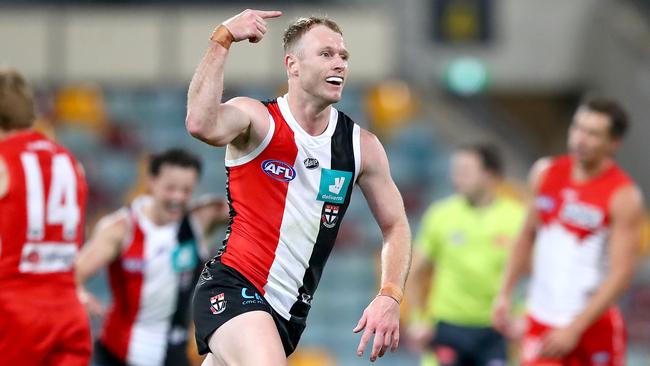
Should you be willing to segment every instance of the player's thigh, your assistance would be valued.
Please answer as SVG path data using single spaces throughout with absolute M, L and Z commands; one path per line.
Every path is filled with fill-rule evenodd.
M 55 326 L 58 330 L 57 343 L 42 365 L 46 366 L 87 366 L 90 362 L 92 349 L 90 327 L 88 316 L 83 307 L 76 299 L 72 299 L 68 304 L 62 304 L 58 321 Z
M 271 315 L 263 311 L 250 311 L 234 317 L 221 326 L 210 336 L 209 345 L 215 363 L 211 366 L 223 365 L 234 366 L 248 366 L 267 365 L 280 366 L 287 365 L 286 355 L 275 323 Z
M 49 336 L 47 330 L 50 319 L 49 314 L 38 314 L 34 312 L 27 302 L 22 302 L 18 299 L 4 298 L 0 295 L 0 365 L 23 365 L 28 366 L 35 365 L 41 365 L 52 346 L 52 337 Z

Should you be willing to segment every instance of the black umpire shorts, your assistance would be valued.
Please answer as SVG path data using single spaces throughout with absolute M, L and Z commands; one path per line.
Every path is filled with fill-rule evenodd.
M 440 366 L 482 366 L 486 365 L 495 366 L 507 366 L 507 361 L 506 342 L 503 336 L 491 327 L 470 327 L 457 325 L 442 321 L 439 321 L 436 326 L 435 335 L 431 345 Z
M 254 285 L 236 270 L 222 263 L 219 257 L 215 257 L 206 264 L 195 288 L 192 307 L 196 333 L 196 340 L 199 354 L 203 355 L 209 352 L 209 338 L 218 328 L 234 317 L 250 311 L 263 311 L 269 313 L 274 320 L 284 348 L 285 353 L 288 357 L 296 348 L 302 333 L 305 327 L 305 323 L 286 320 L 277 313 L 257 290 Z

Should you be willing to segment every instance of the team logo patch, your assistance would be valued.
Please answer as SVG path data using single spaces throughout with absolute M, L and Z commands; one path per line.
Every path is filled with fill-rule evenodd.
M 336 224 L 338 220 L 339 216 L 339 206 L 327 204 L 326 203 L 323 210 L 322 219 L 322 225 L 328 228 L 333 228 Z
M 307 169 L 315 169 L 319 167 L 319 161 L 315 158 L 307 158 L 304 160 L 304 164 Z
M 225 294 L 221 293 L 217 295 L 210 298 L 210 302 L 211 304 L 210 309 L 212 313 L 216 315 L 221 314 L 224 310 L 225 312 L 227 302 L 225 299 Z
M 344 203 L 345 199 L 353 174 L 352 172 L 329 169 L 321 169 L 321 177 L 319 189 L 319 192 L 316 198 L 317 200 L 331 203 L 340 204 Z
M 264 160 L 261 165 L 262 169 L 267 175 L 276 180 L 283 182 L 289 182 L 293 180 L 296 176 L 296 172 L 292 166 L 284 162 L 277 160 Z

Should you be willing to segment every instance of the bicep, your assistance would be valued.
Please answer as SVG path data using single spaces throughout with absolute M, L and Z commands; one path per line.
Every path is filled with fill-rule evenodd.
M 610 207 L 611 215 L 610 252 L 610 258 L 614 266 L 618 267 L 623 266 L 630 266 L 634 261 L 640 245 L 641 230 L 643 221 L 643 198 L 639 189 L 634 186 L 629 186 L 619 190 L 614 196 Z
M 237 97 L 230 100 L 225 103 L 221 103 L 216 110 L 216 114 L 209 114 L 202 116 L 192 111 L 188 111 L 186 123 L 187 128 L 191 135 L 211 145 L 222 147 L 254 131 L 255 128 L 261 128 L 254 125 L 264 124 L 267 113 L 266 109 L 262 103 L 256 100 L 245 97 Z

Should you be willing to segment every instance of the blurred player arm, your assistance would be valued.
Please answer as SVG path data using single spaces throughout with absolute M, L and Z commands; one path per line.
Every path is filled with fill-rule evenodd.
M 266 19 L 280 16 L 282 12 L 270 11 L 247 10 L 229 19 L 216 28 L 205 54 L 197 68 L 189 86 L 186 125 L 187 131 L 194 137 L 214 146 L 225 146 L 230 143 L 245 145 L 252 136 L 255 141 L 257 136 L 264 136 L 268 126 L 268 114 L 263 104 L 251 98 L 241 97 L 235 98 L 225 103 L 221 103 L 223 94 L 224 69 L 230 43 L 248 39 L 252 42 L 257 42 L 261 40 L 266 32 Z
M 550 158 L 542 158 L 535 163 L 531 169 L 528 180 L 531 193 L 533 194 L 524 223 L 517 238 L 513 244 L 505 270 L 502 284 L 499 293 L 495 299 L 492 317 L 493 326 L 503 334 L 508 335 L 510 326 L 509 320 L 511 309 L 512 295 L 515 288 L 520 279 L 529 272 L 533 245 L 535 240 L 538 222 L 537 211 L 535 207 L 535 196 L 539 189 L 543 177 L 551 162 Z
M 431 325 L 426 321 L 424 314 L 426 313 L 427 295 L 429 293 L 432 275 L 434 266 L 431 261 L 416 244 L 412 256 L 412 262 L 406 289 L 406 295 L 411 323 L 420 323 L 427 322 L 427 327 Z
M 129 229 L 127 219 L 120 210 L 101 219 L 96 226 L 89 241 L 85 244 L 75 262 L 75 273 L 78 293 L 81 301 L 92 315 L 101 315 L 103 312 L 103 306 L 86 290 L 85 285 L 86 281 L 102 268 L 106 266 L 118 257 L 121 252 L 123 243 Z
M 365 329 L 360 341 L 357 353 L 360 357 L 374 332 L 375 335 L 369 360 L 373 361 L 382 356 L 389 348 L 394 352 L 397 348 L 399 341 L 399 307 L 410 264 L 411 248 L 411 235 L 401 195 L 391 177 L 388 160 L 382 145 L 374 135 L 362 129 L 361 134 L 361 149 L 362 165 L 358 183 L 382 232 L 384 240 L 381 257 L 382 267 L 380 295 L 376 297 L 365 310 L 353 332 L 359 332 Z
M 191 204 L 190 209 L 194 218 L 196 219 L 201 227 L 203 236 L 208 236 L 212 235 L 217 227 L 227 223 L 230 217 L 228 202 L 223 197 L 212 195 L 201 195 L 196 201 Z

